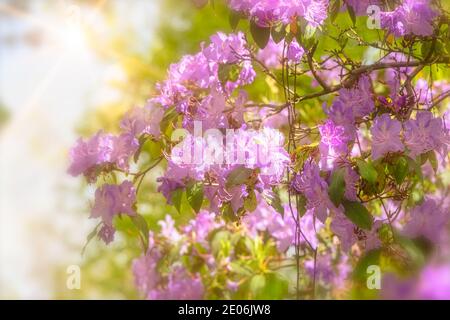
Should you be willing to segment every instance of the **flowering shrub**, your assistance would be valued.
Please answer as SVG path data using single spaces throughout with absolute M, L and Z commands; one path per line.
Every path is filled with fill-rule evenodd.
M 449 17 L 438 1 L 412 0 L 395 1 L 285 0 L 228 0 L 232 33 L 218 32 L 200 46 L 198 53 L 184 56 L 169 68 L 166 79 L 157 85 L 146 106 L 130 110 L 120 123 L 121 132 L 117 135 L 100 132 L 87 140 L 80 139 L 71 151 L 70 175 L 85 175 L 88 182 L 97 186 L 91 216 L 101 221 L 93 232 L 107 244 L 114 241 L 116 219 L 130 219 L 139 232 L 142 255 L 136 258 L 132 267 L 137 288 L 146 299 L 206 299 L 379 298 L 450 298 L 450 281 L 439 282 L 435 277 L 449 278 L 450 266 L 448 247 L 450 213 L 448 147 L 450 140 L 449 115 L 444 100 L 450 96 L 450 84 L 434 77 L 446 72 L 450 59 Z M 158 189 L 173 208 L 154 228 L 140 212 L 139 194 L 146 175 L 156 167 L 164 168 L 164 174 L 157 179 Z M 367 273 L 373 265 L 382 271 L 381 285 L 370 286 Z M 370 29 L 366 23 L 368 9 L 380 9 L 369 19 L 379 19 L 381 30 Z M 320 112 L 310 112 L 312 108 L 322 105 Z

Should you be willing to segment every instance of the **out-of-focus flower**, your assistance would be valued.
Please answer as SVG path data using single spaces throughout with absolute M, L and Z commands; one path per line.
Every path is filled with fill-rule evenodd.
M 381 12 L 381 23 L 382 27 L 387 29 L 396 36 L 399 37 L 412 34 L 422 36 L 430 36 L 433 32 L 433 21 L 437 14 L 431 7 L 428 0 L 404 0 L 402 4 L 393 11 L 389 12 Z

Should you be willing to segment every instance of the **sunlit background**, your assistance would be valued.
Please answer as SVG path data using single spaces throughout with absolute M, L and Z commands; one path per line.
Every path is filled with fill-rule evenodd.
M 145 55 L 153 44 L 155 29 L 158 22 L 159 0 L 116 0 L 68 1 L 64 0 L 32 1 L 16 1 L 0 0 L 0 226 L 0 298 L 39 298 L 72 297 L 78 294 L 65 291 L 65 271 L 68 265 L 82 265 L 81 249 L 94 222 L 87 219 L 88 203 L 82 199 L 80 181 L 67 175 L 67 151 L 80 133 L 97 129 L 94 115 L 102 110 L 111 116 L 135 102 L 125 96 L 122 86 L 127 80 L 126 65 L 133 63 L 133 56 Z M 88 298 L 105 297 L 105 293 L 94 290 L 84 290 L 82 296 Z M 126 297 L 126 290 L 120 290 L 106 297 Z M 136 71 L 139 66 L 129 67 Z

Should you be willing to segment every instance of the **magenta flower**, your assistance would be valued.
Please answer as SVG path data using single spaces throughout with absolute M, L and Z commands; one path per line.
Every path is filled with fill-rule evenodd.
M 399 152 L 404 150 L 404 147 L 401 140 L 400 141 L 401 123 L 397 120 L 392 120 L 388 114 L 383 114 L 375 119 L 373 127 L 371 128 L 372 140 L 372 159 L 375 160 L 381 157 L 390 152 Z

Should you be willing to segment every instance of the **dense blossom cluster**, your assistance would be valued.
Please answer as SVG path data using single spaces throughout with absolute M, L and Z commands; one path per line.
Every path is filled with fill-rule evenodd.
M 91 217 L 101 219 L 99 237 L 109 244 L 114 238 L 114 217 L 126 215 L 136 220 L 139 216 L 136 201 L 143 178 L 150 168 L 136 173 L 130 171 L 130 163 L 137 160 L 145 142 L 151 141 L 161 147 L 160 157 L 152 159 L 154 165 L 165 159 L 164 174 L 157 179 L 158 191 L 181 213 L 185 196 L 191 209 L 189 221 L 180 225 L 173 214 L 168 214 L 148 236 L 144 234 L 144 254 L 133 263 L 133 270 L 139 291 L 148 299 L 256 298 L 264 297 L 255 282 L 263 275 L 267 282 L 273 281 L 284 295 L 276 298 L 291 297 L 300 284 L 310 286 L 344 290 L 352 279 L 351 269 L 366 256 L 378 256 L 380 264 L 408 254 L 419 240 L 438 249 L 449 236 L 450 209 L 449 186 L 444 177 L 448 170 L 448 146 L 450 142 L 450 113 L 443 102 L 449 95 L 450 86 L 445 80 L 433 81 L 418 73 L 431 63 L 410 54 L 396 50 L 380 51 L 380 59 L 371 67 L 356 63 L 342 53 L 312 56 L 315 51 L 296 33 L 277 42 L 272 34 L 265 47 L 256 50 L 242 32 L 227 34 L 218 32 L 193 55 L 186 55 L 170 67 L 166 79 L 156 86 L 156 93 L 144 108 L 134 108 L 123 117 L 118 135 L 99 132 L 88 140 L 80 139 L 71 151 L 70 175 L 85 175 L 89 183 L 97 182 L 99 176 L 120 173 L 124 179 L 120 184 L 102 184 L 96 191 Z M 263 29 L 296 24 L 301 17 L 312 27 L 324 25 L 330 5 L 329 0 L 228 0 L 228 7 L 245 15 Z M 378 0 L 348 1 L 339 10 L 352 9 L 352 14 L 364 16 L 369 5 L 382 5 L 382 26 L 388 34 L 420 41 L 421 37 L 433 35 L 438 12 L 425 0 L 404 0 L 391 11 Z M 439 275 L 448 279 L 448 261 L 437 261 L 428 265 L 416 279 L 403 282 L 393 275 L 380 296 L 397 297 L 402 286 L 411 288 L 411 297 L 436 298 L 424 277 Z M 282 104 L 251 101 L 248 88 L 260 76 L 280 86 L 285 100 Z M 322 115 L 308 123 L 308 112 L 297 114 L 307 99 L 324 96 Z M 277 271 L 291 266 L 283 263 L 294 260 L 295 271 L 308 277 L 303 283 L 298 279 L 295 290 L 285 284 L 290 275 Z M 448 288 L 448 280 L 434 286 Z M 182 129 L 182 135 L 173 135 L 175 129 Z M 388 256 L 393 252 L 400 252 L 396 257 Z M 309 80 L 300 82 L 300 75 Z

